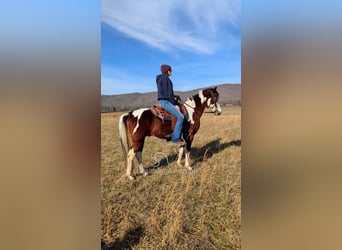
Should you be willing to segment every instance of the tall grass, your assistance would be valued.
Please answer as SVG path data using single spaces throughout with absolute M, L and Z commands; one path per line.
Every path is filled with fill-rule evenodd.
M 125 174 L 125 162 L 122 155 L 118 133 L 118 120 L 121 113 L 102 114 L 102 174 L 101 178 L 102 206 L 102 218 L 101 227 L 102 249 L 241 249 L 241 128 L 240 124 L 241 120 L 239 107 L 224 108 L 221 117 L 206 112 L 201 119 L 201 127 L 195 138 L 191 155 L 194 171 L 189 172 L 184 168 L 177 167 L 175 162 L 177 150 L 167 142 L 153 137 L 147 137 L 143 154 L 145 167 L 156 166 L 149 169 L 152 174 L 146 177 L 140 176 L 134 181 L 129 181 Z M 167 155 L 169 162 L 156 156 L 156 151 L 164 153 L 157 156 Z M 160 159 L 161 163 L 155 164 Z

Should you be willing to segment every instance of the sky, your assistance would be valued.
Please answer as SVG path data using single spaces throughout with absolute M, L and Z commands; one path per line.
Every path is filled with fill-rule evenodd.
M 172 66 L 172 74 L 171 78 L 175 91 L 183 91 L 227 83 L 241 83 L 241 37 L 240 26 L 241 12 L 240 1 L 234 0 L 217 0 L 213 1 L 201 0 L 160 0 L 156 1 L 146 0 L 133 1 L 123 0 L 102 0 L 101 13 L 101 94 L 106 95 L 130 93 L 137 92 L 142 93 L 156 91 L 155 77 L 160 73 L 160 64 L 168 64 Z

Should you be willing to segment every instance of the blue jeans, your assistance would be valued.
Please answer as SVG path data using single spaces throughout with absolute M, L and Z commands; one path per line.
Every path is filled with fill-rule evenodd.
M 169 101 L 165 100 L 158 100 L 159 104 L 167 111 L 173 115 L 177 118 L 177 121 L 171 139 L 173 142 L 180 141 L 180 135 L 182 131 L 183 119 L 184 121 L 184 115 L 172 104 Z

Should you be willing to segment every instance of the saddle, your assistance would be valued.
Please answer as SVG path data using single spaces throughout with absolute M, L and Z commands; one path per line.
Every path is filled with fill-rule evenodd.
M 160 119 L 161 119 L 163 123 L 171 122 L 171 127 L 172 131 L 174 130 L 176 122 L 177 122 L 177 118 L 173 115 L 164 109 L 161 105 L 157 104 L 154 104 L 151 109 L 152 113 Z M 187 112 L 185 107 L 183 106 L 185 105 L 177 105 L 180 109 L 181 113 L 185 116 L 187 116 Z

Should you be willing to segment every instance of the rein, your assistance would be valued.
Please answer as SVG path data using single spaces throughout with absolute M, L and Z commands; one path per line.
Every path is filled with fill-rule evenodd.
M 194 107 L 188 104 L 187 102 L 188 100 L 193 101 L 194 101 L 193 98 L 194 96 L 190 97 L 184 102 L 184 106 L 185 105 L 189 107 L 194 110 L 196 107 L 196 103 Z
M 196 108 L 191 106 L 185 102 L 184 105 L 185 105 L 189 107 L 194 110 Z

